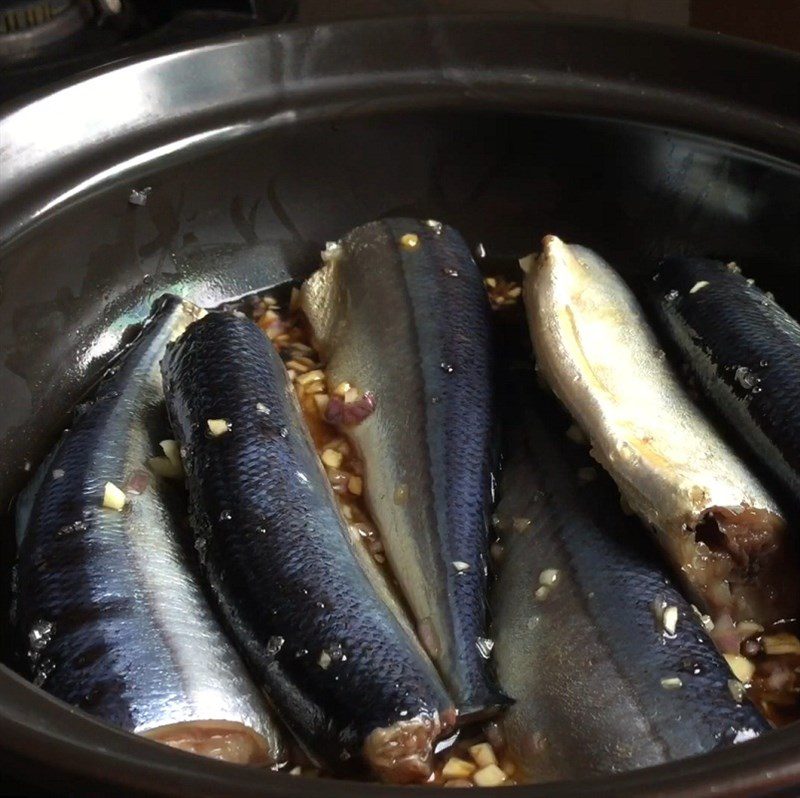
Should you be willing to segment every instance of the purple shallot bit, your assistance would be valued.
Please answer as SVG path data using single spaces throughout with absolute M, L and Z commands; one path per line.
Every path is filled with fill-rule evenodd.
M 134 495 L 141 495 L 147 488 L 149 483 L 150 477 L 147 471 L 141 470 L 135 470 L 125 485 L 125 492 Z
M 341 396 L 331 395 L 325 413 L 325 420 L 333 424 L 348 426 L 352 426 L 360 423 L 375 411 L 376 399 L 372 392 L 367 391 L 357 399 L 351 402 L 346 402 Z

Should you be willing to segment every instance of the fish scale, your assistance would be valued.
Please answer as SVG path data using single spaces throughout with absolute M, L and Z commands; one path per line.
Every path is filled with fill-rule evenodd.
M 358 227 L 341 239 L 338 256 L 304 283 L 301 302 L 332 383 L 346 382 L 375 395 L 376 410 L 359 425 L 343 428 L 364 461 L 366 503 L 378 527 L 388 560 L 416 619 L 418 631 L 464 717 L 489 714 L 508 702 L 494 682 L 479 644 L 487 633 L 486 574 L 491 489 L 493 416 L 489 307 L 481 275 L 462 237 L 445 225 L 407 219 L 387 219 Z
M 129 731 L 154 735 L 175 724 L 198 722 L 237 723 L 257 734 L 261 761 L 278 762 L 283 756 L 276 729 L 257 690 L 205 601 L 191 560 L 186 556 L 180 526 L 185 507 L 179 486 L 150 474 L 140 495 L 130 495 L 122 512 L 102 506 L 106 481 L 122 487 L 136 474 L 147 474 L 147 459 L 158 452 L 158 441 L 168 436 L 158 364 L 167 342 L 181 333 L 200 311 L 172 296 L 159 302 L 151 320 L 100 385 L 92 402 L 83 406 L 18 503 L 17 528 L 20 541 L 16 599 L 16 628 L 25 671 L 51 694 Z M 46 638 L 30 653 L 38 631 L 50 628 Z
M 622 514 L 615 488 L 607 476 L 598 472 L 592 482 L 581 481 L 577 474 L 592 463 L 585 449 L 569 441 L 565 434 L 569 422 L 565 415 L 537 390 L 532 370 L 515 370 L 504 384 L 507 453 L 501 481 L 502 499 L 497 510 L 503 556 L 493 601 L 499 679 L 516 701 L 501 721 L 513 758 L 533 781 L 582 777 L 650 766 L 705 752 L 766 732 L 768 726 L 750 703 L 736 704 L 727 685 L 732 674 L 639 532 L 637 521 Z M 658 598 L 679 610 L 674 635 L 666 635 L 654 616 L 653 603 Z M 554 568 L 558 577 L 546 596 L 536 597 L 541 572 Z M 681 679 L 679 689 L 664 689 L 661 679 Z M 523 532 L 513 519 L 530 520 Z
M 717 261 L 702 258 L 672 257 L 663 261 L 651 284 L 651 294 L 662 328 L 678 347 L 700 385 L 731 424 L 735 432 L 799 502 L 800 500 L 800 325 L 774 301 L 736 269 Z
M 193 530 L 205 547 L 205 571 L 217 603 L 235 639 L 280 715 L 311 754 L 331 766 L 363 753 L 382 778 L 394 781 L 424 780 L 429 774 L 433 740 L 452 720 L 451 704 L 429 660 L 377 595 L 355 556 L 346 526 L 307 430 L 281 358 L 257 326 L 231 313 L 212 313 L 192 326 L 167 352 L 162 365 L 170 418 L 185 451 Z M 216 437 L 208 433 L 208 419 L 226 419 L 230 430 Z

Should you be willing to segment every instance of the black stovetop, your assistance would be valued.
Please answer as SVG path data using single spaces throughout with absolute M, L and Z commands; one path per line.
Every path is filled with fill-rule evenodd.
M 256 26 L 292 20 L 296 7 L 296 0 L 0 0 L 0 103 L 96 66 L 165 46 L 204 38 Z

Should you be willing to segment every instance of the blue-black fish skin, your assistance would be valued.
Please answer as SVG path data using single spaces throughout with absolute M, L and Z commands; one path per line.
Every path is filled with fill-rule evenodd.
M 452 718 L 451 703 L 432 666 L 416 643 L 381 601 L 354 557 L 345 523 L 300 414 L 298 404 L 280 356 L 255 324 L 232 313 L 213 313 L 192 325 L 181 339 L 169 347 L 161 366 L 172 425 L 184 449 L 193 529 L 210 586 L 229 629 L 279 714 L 309 752 L 333 766 L 362 752 L 384 780 L 418 780 L 426 778 L 433 739 Z M 419 738 L 398 762 L 383 762 L 373 745 L 380 730 L 399 728 L 404 723 L 419 725 Z M 230 429 L 217 437 L 209 433 L 208 420 L 225 419 Z
M 498 677 L 516 702 L 501 721 L 512 753 L 529 779 L 536 781 L 583 777 L 649 766 L 701 753 L 763 733 L 769 727 L 750 703 L 736 704 L 729 689 L 730 671 L 650 548 L 643 541 L 636 519 L 622 515 L 616 488 L 583 448 L 566 438 L 569 419 L 537 389 L 530 368 L 521 367 L 504 384 L 507 453 L 500 485 L 501 501 L 497 510 L 504 553 L 493 600 Z M 675 635 L 666 635 L 653 612 L 654 599 L 679 609 Z M 547 569 L 556 569 L 555 584 L 535 597 L 541 581 L 550 585 Z M 662 687 L 662 679 L 680 679 L 681 686 L 673 689 Z
M 49 693 L 126 730 L 156 736 L 178 723 L 219 721 L 239 723 L 263 736 L 260 744 L 271 763 L 283 757 L 277 733 L 262 698 L 204 598 L 196 570 L 183 545 L 186 508 L 180 484 L 148 473 L 147 459 L 160 454 L 159 441 L 169 436 L 159 365 L 167 342 L 181 333 L 202 311 L 172 296 L 158 301 L 154 315 L 100 384 L 93 400 L 78 410 L 70 429 L 64 434 L 19 501 L 17 513 L 19 548 L 16 598 L 16 626 L 23 671 Z M 102 506 L 106 481 L 123 488 L 138 483 L 138 495 L 129 494 L 126 506 L 120 511 Z
M 651 294 L 662 329 L 676 345 L 702 389 L 731 424 L 734 431 L 792 495 L 800 503 L 800 324 L 736 268 L 715 260 L 674 256 L 663 261 L 650 284 Z
M 366 500 L 379 530 L 389 560 L 428 649 L 464 718 L 490 714 L 509 702 L 494 681 L 483 640 L 487 635 L 487 572 L 494 423 L 490 311 L 482 276 L 465 242 L 456 231 L 439 222 L 392 218 L 358 226 L 341 239 L 339 255 L 304 283 L 302 303 L 331 382 L 345 381 L 376 396 L 376 411 L 357 426 L 344 428 L 364 460 Z

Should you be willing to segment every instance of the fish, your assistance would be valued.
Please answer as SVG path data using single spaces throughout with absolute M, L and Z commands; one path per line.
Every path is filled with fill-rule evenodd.
M 794 585 L 792 545 L 785 518 L 774 497 L 723 439 L 686 392 L 649 325 L 641 305 L 617 272 L 596 253 L 547 235 L 540 256 L 524 262 L 528 269 L 522 292 L 538 371 L 590 440 L 593 456 L 614 478 L 627 505 L 653 529 L 663 552 L 694 599 L 722 629 L 746 619 L 765 625 L 796 614 L 798 595 Z
M 384 603 L 357 557 L 349 532 L 300 411 L 298 400 L 278 352 L 255 323 L 235 313 L 213 312 L 191 325 L 168 349 L 161 364 L 169 416 L 182 449 L 190 502 L 190 519 L 206 580 L 219 612 L 274 709 L 313 761 L 334 771 L 363 760 L 380 779 L 391 782 L 420 782 L 431 777 L 433 745 L 456 721 L 452 702 L 422 647 Z
M 204 311 L 173 295 L 157 301 L 150 319 L 100 382 L 93 400 L 82 407 L 17 503 L 18 552 L 14 617 L 21 671 L 48 693 L 111 724 L 182 749 L 233 762 L 277 766 L 286 759 L 286 749 L 276 722 L 238 654 L 230 644 L 204 595 L 185 529 L 186 506 L 181 483 L 154 473 L 148 465 L 159 452 L 158 441 L 171 438 L 166 417 L 159 362 L 169 341 L 180 335 Z M 120 510 L 106 505 L 109 489 L 123 503 Z
M 366 504 L 378 528 L 386 556 L 411 611 L 419 636 L 454 698 L 462 721 L 490 716 L 509 702 L 491 674 L 487 608 L 487 571 L 493 471 L 495 460 L 490 311 L 482 277 L 461 235 L 441 222 L 395 218 L 372 222 L 354 229 L 324 253 L 326 264 L 307 279 L 301 288 L 301 305 L 332 386 L 344 382 L 373 399 L 370 413 L 358 423 L 347 424 L 342 428 L 363 461 Z
M 688 366 L 695 382 L 729 423 L 734 434 L 786 490 L 797 504 L 800 500 L 800 324 L 742 273 L 735 265 L 702 258 L 676 256 L 665 259 L 654 274 L 649 293 L 661 331 L 672 343 Z
M 536 388 L 532 364 L 519 360 L 509 363 L 502 393 L 506 398 L 502 413 L 507 440 L 499 490 L 502 498 L 495 512 L 502 555 L 493 595 L 495 651 L 499 680 L 515 701 L 500 721 L 508 753 L 517 766 L 518 780 L 534 782 L 582 778 L 652 766 L 703 753 L 759 736 L 771 728 L 747 699 L 692 609 L 667 573 L 651 541 L 641 535 L 639 520 L 623 514 L 614 482 L 594 464 L 584 447 L 566 436 L 570 421 L 555 401 Z

